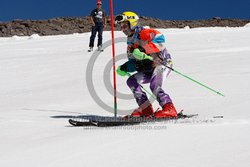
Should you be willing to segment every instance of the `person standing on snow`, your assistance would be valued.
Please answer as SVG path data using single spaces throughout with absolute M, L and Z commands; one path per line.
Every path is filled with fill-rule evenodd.
M 103 30 L 106 26 L 106 16 L 105 11 L 101 8 L 102 6 L 102 2 L 99 0 L 98 0 L 96 6 L 97 4 L 97 8 L 93 10 L 92 11 L 90 15 L 91 22 L 92 26 L 91 37 L 90 35 L 89 50 L 88 50 L 89 52 L 93 51 L 95 36 L 96 38 L 96 34 L 98 31 L 98 44 L 97 44 L 99 52 L 100 51 L 102 51 L 102 39 Z
M 155 29 L 145 28 L 138 26 L 139 18 L 135 13 L 127 11 L 115 17 L 115 23 L 120 25 L 123 32 L 127 37 L 127 49 L 128 61 L 122 65 L 117 68 L 117 74 L 121 76 L 130 76 L 126 83 L 132 91 L 137 103 L 139 106 L 139 108 L 133 111 L 131 115 L 133 117 L 148 117 L 155 116 L 156 118 L 160 118 L 177 117 L 177 112 L 170 97 L 162 88 L 164 67 L 163 65 L 172 65 L 171 57 L 164 45 L 165 43 L 165 36 Z M 148 83 L 150 84 L 150 88 L 162 108 L 163 109 L 154 113 L 152 105 L 148 99 L 146 94 L 141 87 L 140 83 L 144 84 Z M 132 72 L 137 72 L 131 76 L 128 74 Z

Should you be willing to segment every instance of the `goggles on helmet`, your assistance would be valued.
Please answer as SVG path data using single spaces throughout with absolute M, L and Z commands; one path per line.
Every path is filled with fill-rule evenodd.
M 119 15 L 115 17 L 115 22 L 116 24 L 119 23 L 126 21 L 129 21 L 133 19 L 133 20 L 137 20 L 140 18 L 137 16 L 131 16 Z

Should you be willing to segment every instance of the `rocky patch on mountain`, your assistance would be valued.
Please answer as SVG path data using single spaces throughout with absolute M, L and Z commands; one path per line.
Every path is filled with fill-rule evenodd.
M 37 34 L 41 36 L 50 35 L 57 35 L 79 33 L 90 32 L 91 28 L 90 21 L 89 17 L 74 17 L 60 18 L 56 18 L 45 20 L 14 20 L 10 22 L 0 22 L 0 37 L 8 37 L 16 35 L 19 36 L 29 36 L 33 34 Z M 215 17 L 211 19 L 203 20 L 163 20 L 155 18 L 141 16 L 140 19 L 140 24 L 144 26 L 148 26 L 152 28 L 183 28 L 187 27 L 191 28 L 202 27 L 241 27 L 245 25 L 250 22 L 250 20 L 238 19 L 223 19 L 219 17 Z M 110 20 L 108 17 L 108 23 L 105 29 L 107 31 L 111 30 L 110 24 Z M 119 26 L 115 26 L 115 30 L 119 30 Z

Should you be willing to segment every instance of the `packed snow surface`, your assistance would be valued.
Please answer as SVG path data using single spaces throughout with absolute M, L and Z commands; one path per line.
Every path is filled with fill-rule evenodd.
M 172 166 L 177 167 L 211 167 L 215 166 L 224 167 L 250 167 L 250 161 L 250 112 L 249 108 L 250 96 L 250 30 L 249 26 L 239 28 L 231 28 L 159 29 L 166 37 L 168 49 L 172 56 L 175 69 L 187 75 L 225 95 L 223 97 L 173 72 L 165 80 L 163 87 L 170 95 L 178 111 L 182 109 L 188 114 L 200 114 L 197 118 L 189 121 L 148 124 L 110 128 L 94 128 L 72 127 L 67 122 L 69 118 L 86 115 L 113 116 L 112 110 L 108 111 L 93 98 L 93 90 L 105 105 L 113 108 L 112 86 L 106 86 L 113 84 L 112 71 L 112 55 L 110 43 L 111 32 L 104 32 L 105 51 L 99 54 L 95 52 L 87 53 L 90 33 L 41 37 L 35 34 L 29 37 L 20 37 L 0 38 L 0 154 L 0 167 L 45 167 L 94 166 L 125 167 L 129 166 L 158 167 Z M 126 84 L 127 77 L 117 76 L 118 105 L 119 115 L 129 114 L 125 110 L 132 110 L 136 108 L 136 104 Z M 115 32 L 115 37 L 122 40 L 116 43 L 116 55 L 122 57 L 126 51 L 126 44 L 122 32 Z M 116 61 L 116 66 L 120 65 L 126 61 L 124 57 Z M 93 80 L 93 85 L 87 86 L 87 81 Z M 156 109 L 160 106 L 154 101 L 154 108 Z M 224 118 L 212 118 L 215 116 L 224 116 Z M 93 71 L 88 71 L 90 66 Z M 143 86 L 148 90 L 148 85 Z

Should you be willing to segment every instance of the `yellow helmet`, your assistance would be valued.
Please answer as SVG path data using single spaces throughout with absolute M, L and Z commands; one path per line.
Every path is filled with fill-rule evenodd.
M 130 24 L 131 31 L 132 29 L 133 31 L 138 24 L 139 20 L 139 16 L 133 12 L 127 11 L 125 12 L 122 13 L 122 14 L 115 17 L 115 23 L 120 23 L 126 21 L 128 21 Z

